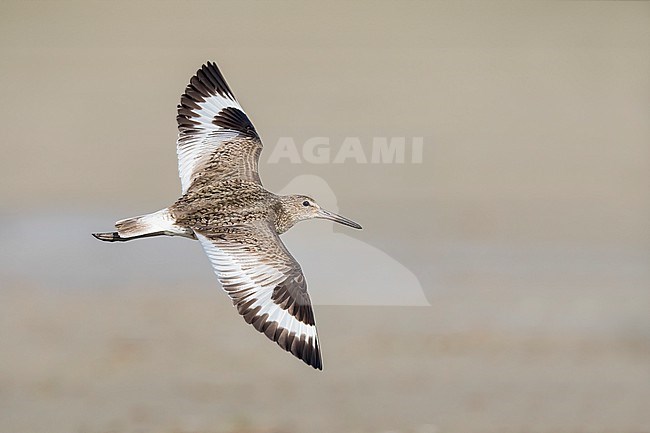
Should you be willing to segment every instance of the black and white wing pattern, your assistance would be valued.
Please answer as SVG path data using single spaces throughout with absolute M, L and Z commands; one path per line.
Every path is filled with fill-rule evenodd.
M 258 172 L 258 162 L 262 147 L 261 141 L 254 127 L 233 94 L 215 63 L 207 62 L 191 79 L 180 101 L 177 118 L 179 133 L 177 148 L 179 172 L 184 195 L 197 178 L 211 180 L 235 176 L 260 183 Z
M 262 221 L 248 224 L 209 230 L 196 229 L 195 232 L 213 266 L 219 281 L 246 322 L 253 326 L 284 349 L 314 368 L 322 370 L 322 358 L 310 299 L 302 271 L 297 261 L 293 258 L 270 225 Z

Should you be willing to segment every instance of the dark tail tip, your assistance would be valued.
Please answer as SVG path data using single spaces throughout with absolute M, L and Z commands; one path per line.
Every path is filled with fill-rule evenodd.
M 109 242 L 123 241 L 127 240 L 123 238 L 116 232 L 107 232 L 105 233 L 92 233 L 92 236 L 99 240 Z

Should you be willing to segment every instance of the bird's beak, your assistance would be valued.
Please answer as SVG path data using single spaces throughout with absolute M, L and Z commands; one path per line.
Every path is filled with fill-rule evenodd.
M 317 218 L 327 219 L 345 225 L 352 227 L 356 229 L 363 229 L 360 225 L 353 221 L 349 219 L 334 213 L 328 211 L 323 209 L 320 209 L 317 215 Z

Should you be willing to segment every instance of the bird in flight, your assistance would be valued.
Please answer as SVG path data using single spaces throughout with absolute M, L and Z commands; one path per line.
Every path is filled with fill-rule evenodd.
M 316 369 L 322 370 L 322 357 L 311 303 L 302 269 L 278 237 L 300 221 L 316 218 L 328 219 L 358 229 L 362 227 L 353 221 L 324 209 L 312 198 L 304 195 L 277 195 L 263 188 L 258 172 L 259 157 L 263 147 L 262 141 L 214 62 L 206 62 L 191 79 L 178 105 L 177 121 L 179 132 L 177 143 L 178 167 L 183 195 L 169 207 L 150 214 L 116 221 L 116 232 L 93 233 L 94 238 L 109 242 L 120 242 L 155 236 L 178 236 L 199 240 L 212 265 L 220 283 L 245 321 L 274 341 L 282 348 Z

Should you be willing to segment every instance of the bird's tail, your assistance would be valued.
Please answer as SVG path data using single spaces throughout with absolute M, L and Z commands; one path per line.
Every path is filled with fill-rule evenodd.
M 163 235 L 193 237 L 192 232 L 188 230 L 175 225 L 175 220 L 167 208 L 153 213 L 117 221 L 115 226 L 118 232 L 93 233 L 94 237 L 100 240 L 110 242 L 122 242 L 136 239 Z

